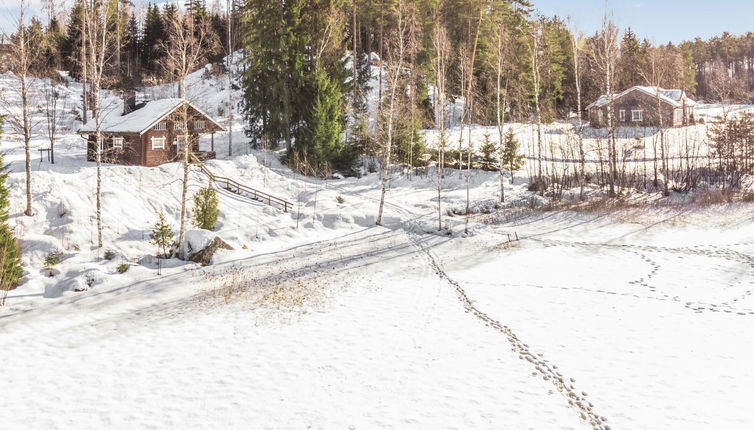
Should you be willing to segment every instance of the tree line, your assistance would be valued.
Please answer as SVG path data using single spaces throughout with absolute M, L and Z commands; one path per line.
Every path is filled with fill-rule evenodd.
M 108 10 L 107 25 L 110 40 L 108 47 L 113 53 L 105 69 L 105 88 L 126 90 L 141 85 L 163 82 L 166 78 L 162 64 L 165 53 L 164 46 L 169 38 L 171 24 L 179 14 L 187 13 L 197 28 L 207 27 L 215 40 L 231 42 L 207 46 L 202 61 L 221 64 L 229 51 L 235 49 L 237 39 L 227 31 L 240 21 L 240 0 L 233 0 L 229 15 L 226 8 L 221 8 L 217 3 L 208 8 L 205 0 L 187 0 L 180 11 L 176 3 L 148 4 L 145 10 L 137 10 L 129 0 L 98 0 L 96 4 Z M 34 41 L 37 52 L 41 54 L 36 61 L 38 74 L 46 73 L 52 75 L 57 70 L 66 70 L 76 79 L 85 79 L 83 51 L 88 24 L 86 10 L 92 7 L 91 0 L 74 0 L 70 8 L 64 12 L 62 1 L 47 0 L 44 16 L 33 16 L 26 25 L 29 40 Z

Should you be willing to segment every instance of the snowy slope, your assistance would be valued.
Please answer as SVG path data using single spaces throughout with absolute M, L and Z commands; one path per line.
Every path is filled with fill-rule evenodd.
M 750 429 L 748 400 L 754 396 L 753 348 L 745 341 L 753 335 L 754 205 L 742 204 L 696 208 L 681 205 L 602 212 L 542 211 L 528 209 L 525 170 L 505 184 L 511 207 L 469 218 L 470 235 L 462 234 L 465 218 L 447 215 L 445 222 L 453 234 L 437 234 L 435 176 L 393 175 L 387 197 L 385 227 L 374 226 L 379 198 L 378 175 L 329 181 L 303 177 L 281 165 L 274 153 L 251 151 L 236 114 L 233 155 L 227 154 L 227 135 L 215 135 L 220 159 L 206 163 L 212 171 L 290 200 L 296 207 L 288 213 L 220 191 L 221 217 L 216 233 L 236 249 L 219 253 L 210 268 L 171 259 L 158 270 L 147 235 L 160 209 L 175 226 L 179 210 L 180 174 L 177 163 L 151 168 L 104 165 L 104 243 L 118 255 L 108 262 L 94 244 L 94 165 L 85 161 L 84 141 L 73 133 L 80 124 L 74 111 L 82 87 L 73 81 L 61 89 L 70 101 L 62 110 L 66 126 L 56 150 L 56 165 L 34 158 L 34 218 L 20 215 L 24 202 L 21 139 L 7 127 L 0 146 L 10 164 L 12 226 L 23 241 L 26 283 L 12 292 L 0 316 L 0 386 L 7 395 L 0 411 L 0 428 L 60 429 L 103 428 L 314 428 L 711 429 Z M 225 82 L 202 70 L 192 75 L 191 88 L 201 108 L 211 110 L 227 98 Z M 469 180 L 473 206 L 491 205 L 500 198 L 498 174 L 473 171 Z M 446 210 L 465 206 L 466 177 L 453 172 L 445 176 L 443 206 Z M 51 278 L 41 265 L 46 254 L 60 248 L 65 256 Z M 558 123 L 545 127 L 551 139 L 564 139 L 570 124 Z M 207 178 L 193 171 L 189 189 L 207 186 Z M 513 125 L 524 141 L 533 135 L 530 125 Z M 0 86 L 10 93 L 14 80 L 4 74 Z M 474 127 L 471 142 L 476 145 L 486 129 Z M 124 261 L 132 266 L 126 274 L 118 274 L 115 267 Z M 33 141 L 34 149 L 47 145 L 40 132 Z M 117 96 L 104 92 L 106 103 L 118 103 Z M 154 88 L 170 96 L 170 85 Z M 33 110 L 40 129 L 41 110 Z

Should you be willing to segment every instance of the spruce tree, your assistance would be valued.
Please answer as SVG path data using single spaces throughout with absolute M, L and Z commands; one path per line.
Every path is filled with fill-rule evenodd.
M 162 252 L 162 258 L 169 258 L 172 253 L 168 251 L 175 245 L 175 237 L 172 226 L 167 222 L 163 211 L 160 211 L 158 221 L 155 225 L 150 236 L 151 243 L 157 246 Z
M 620 92 L 633 86 L 644 84 L 645 69 L 647 66 L 647 58 L 646 46 L 641 43 L 634 32 L 629 27 L 625 33 L 621 42 L 620 55 L 616 69 L 617 73 L 617 87 L 616 92 Z
M 131 76 L 138 76 L 138 64 L 142 48 L 141 49 L 142 43 L 139 25 L 134 13 L 131 13 L 126 28 L 124 36 L 124 52 L 123 52 L 126 63 L 126 73 Z
M 0 156 L 0 306 L 3 305 L 8 291 L 16 287 L 21 279 L 23 272 L 21 267 L 20 252 L 18 242 L 14 236 L 13 232 L 7 223 L 9 215 L 9 190 L 6 184 L 8 174 L 5 170 L 2 153 Z M 0 117 L 0 135 L 2 132 L 2 117 Z
M 483 170 L 490 171 L 496 170 L 497 159 L 496 159 L 495 155 L 497 152 L 497 147 L 494 141 L 490 137 L 489 133 L 486 133 L 481 147 L 480 146 L 481 157 L 480 162 L 480 166 Z
M 315 97 L 311 113 L 306 126 L 306 135 L 308 139 L 304 148 L 308 152 L 314 168 L 323 172 L 330 170 L 344 152 L 343 129 L 344 107 L 341 93 L 338 87 L 322 69 L 318 68 L 314 73 L 314 85 Z
M 145 20 L 141 48 L 142 69 L 146 72 L 155 74 L 158 71 L 159 49 L 160 44 L 166 37 L 164 22 L 158 6 L 150 4 L 148 7 Z
M 193 221 L 194 225 L 201 229 L 208 230 L 212 230 L 216 227 L 220 211 L 219 210 L 219 200 L 215 189 L 211 188 L 206 188 L 198 191 L 194 194 Z
M 503 156 L 502 162 L 504 167 L 510 171 L 511 181 L 513 181 L 514 172 L 522 168 L 524 164 L 524 155 L 519 153 L 519 143 L 515 136 L 512 129 L 509 129 L 505 136 Z

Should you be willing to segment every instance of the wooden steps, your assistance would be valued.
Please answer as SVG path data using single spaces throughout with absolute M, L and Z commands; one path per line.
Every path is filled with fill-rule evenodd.
M 225 189 L 231 192 L 282 210 L 286 212 L 293 207 L 292 203 L 286 200 L 248 186 L 240 183 L 230 178 L 215 175 L 202 163 L 196 158 L 193 163 L 198 166 L 201 172 L 204 174 L 213 182 L 220 185 Z

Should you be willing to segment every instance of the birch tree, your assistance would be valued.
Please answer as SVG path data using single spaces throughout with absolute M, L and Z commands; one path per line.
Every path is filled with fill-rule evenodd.
M 32 197 L 31 139 L 37 124 L 32 117 L 30 106 L 33 102 L 34 94 L 32 85 L 34 69 L 39 66 L 38 53 L 42 42 L 38 37 L 38 33 L 27 31 L 26 25 L 26 14 L 28 6 L 27 1 L 23 0 L 20 3 L 16 34 L 11 38 L 12 60 L 11 68 L 18 83 L 4 93 L 0 93 L 1 98 L 4 109 L 7 113 L 6 119 L 14 131 L 22 137 L 25 157 L 25 186 L 26 206 L 24 212 L 25 216 L 33 216 Z
M 91 105 L 92 121 L 94 121 L 95 139 L 94 156 L 96 164 L 96 203 L 95 212 L 97 228 L 97 248 L 103 247 L 102 194 L 102 173 L 103 137 L 102 132 L 103 114 L 100 91 L 106 78 L 106 68 L 112 56 L 112 41 L 110 25 L 113 16 L 115 16 L 112 2 L 104 2 L 100 0 L 87 0 L 83 2 L 84 27 L 82 44 L 84 55 L 84 63 L 86 67 L 89 83 L 89 95 L 85 94 L 85 98 Z
M 585 172 L 585 152 L 583 134 L 584 127 L 582 101 L 582 84 L 581 61 L 585 40 L 582 34 L 577 29 L 571 29 L 571 44 L 573 60 L 573 67 L 576 93 L 577 111 L 577 122 L 576 133 L 579 155 L 579 175 L 580 199 L 584 199 L 584 190 L 586 177 Z
M 434 57 L 432 65 L 435 77 L 435 81 L 434 102 L 435 106 L 437 127 L 439 132 L 436 180 L 437 190 L 438 230 L 442 230 L 442 196 L 445 162 L 445 150 L 447 142 L 446 131 L 446 120 L 445 116 L 446 108 L 446 89 L 447 65 L 450 52 L 450 42 L 443 22 L 438 16 L 433 35 L 433 41 Z
M 394 133 L 395 115 L 397 104 L 397 92 L 400 88 L 401 78 L 403 73 L 408 37 L 407 32 L 408 28 L 407 21 L 404 16 L 405 10 L 404 0 L 398 0 L 396 15 L 396 26 L 387 48 L 388 58 L 386 69 L 389 81 L 387 108 L 383 118 L 386 131 L 382 147 L 383 152 L 381 186 L 381 194 L 376 224 L 382 226 L 382 221 L 385 199 L 390 171 Z
M 188 132 L 188 126 L 191 112 L 189 90 L 186 81 L 188 75 L 201 66 L 209 49 L 216 45 L 217 41 L 209 27 L 209 22 L 205 20 L 200 21 L 196 27 L 192 16 L 179 12 L 167 23 L 168 29 L 168 39 L 162 46 L 163 59 L 161 64 L 166 76 L 176 80 L 179 89 L 179 93 L 182 100 L 181 105 L 177 112 L 177 120 L 179 124 L 179 140 L 182 144 L 181 152 L 182 178 L 180 221 L 178 238 L 179 254 L 180 258 L 187 258 L 184 240 L 186 231 L 189 169 L 192 160 L 194 143 L 190 139 Z
M 616 65 L 619 55 L 618 29 L 607 14 L 603 18 L 602 28 L 593 41 L 590 53 L 602 78 L 603 89 L 608 99 L 607 106 L 607 124 L 609 132 L 608 141 L 608 166 L 609 172 L 608 176 L 609 194 L 612 197 L 616 196 L 615 187 L 617 171 L 616 131 L 613 105 L 614 93 L 613 84 L 615 80 Z
M 500 202 L 505 202 L 504 172 L 505 168 L 504 157 L 504 130 L 508 93 L 509 78 L 507 72 L 506 63 L 509 59 L 510 51 L 509 47 L 510 39 L 508 31 L 506 27 L 506 9 L 496 11 L 495 19 L 493 20 L 494 32 L 492 39 L 494 43 L 494 51 L 491 57 L 495 73 L 495 85 L 496 89 L 495 96 L 495 114 L 498 136 L 498 147 L 500 186 Z

